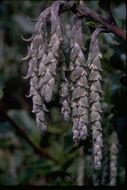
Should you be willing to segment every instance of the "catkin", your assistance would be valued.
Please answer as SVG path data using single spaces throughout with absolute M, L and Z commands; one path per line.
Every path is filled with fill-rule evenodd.
M 93 33 L 91 37 L 90 48 L 89 50 L 88 61 L 87 61 L 89 69 L 89 84 L 90 88 L 89 95 L 89 103 L 90 107 L 89 112 L 90 110 L 90 116 L 89 121 L 90 119 L 90 125 L 92 130 L 93 148 L 94 166 L 95 169 L 97 170 L 101 168 L 102 150 L 101 150 L 103 146 L 102 137 L 101 115 L 102 110 L 101 109 L 101 103 L 100 103 L 102 95 L 102 91 L 101 80 L 102 80 L 101 75 L 102 67 L 101 69 L 100 56 L 102 54 L 100 54 L 98 42 L 98 34 L 100 33 L 100 29 L 96 29 Z
M 29 96 L 32 96 L 33 105 L 33 109 L 32 112 L 36 114 L 36 119 L 37 125 L 43 132 L 46 131 L 47 128 L 45 118 L 45 112 L 47 112 L 47 109 L 43 101 L 42 96 L 39 89 L 40 76 L 40 72 L 44 73 L 45 71 L 46 56 L 46 52 L 45 50 L 47 46 L 46 41 L 46 19 L 50 12 L 50 8 L 48 8 L 43 12 L 41 13 L 35 26 L 33 34 L 31 38 L 31 43 L 28 52 L 27 56 L 23 59 L 25 60 L 29 59 L 29 66 L 26 78 L 30 78 L 30 92 Z
M 45 112 L 47 112 L 48 111 L 46 107 L 44 102 L 48 102 L 47 103 L 51 101 L 55 86 L 56 80 L 57 69 L 59 61 L 59 50 L 61 42 L 62 36 L 60 23 L 58 14 L 59 10 L 59 6 L 65 2 L 57 2 L 52 5 L 52 6 L 48 8 L 40 14 L 40 15 L 35 26 L 33 34 L 31 40 L 30 48 L 29 48 L 27 56 L 23 59 L 25 60 L 29 59 L 29 65 L 28 72 L 26 78 L 30 78 L 30 92 L 29 96 L 32 96 L 33 106 L 33 111 L 36 115 L 36 119 L 37 125 L 42 131 L 43 132 L 47 129 L 45 117 Z M 49 44 L 48 45 L 47 39 L 49 34 L 47 32 L 46 28 L 47 18 L 50 14 L 51 16 L 51 32 L 50 36 L 51 36 Z
M 72 29 L 71 48 L 70 58 L 71 60 L 70 65 L 70 69 L 71 75 L 70 73 L 71 87 L 71 91 L 72 95 L 71 100 L 72 113 L 73 129 L 73 140 L 77 142 L 78 141 L 86 139 L 87 135 L 88 115 L 88 95 L 87 88 L 88 90 L 87 71 L 87 66 L 85 57 L 83 51 L 84 50 L 82 33 L 81 30 L 81 18 L 76 17 L 74 25 Z
M 40 91 L 42 96 L 46 102 L 50 102 L 52 98 L 53 92 L 55 87 L 55 83 L 57 70 L 58 65 L 59 61 L 58 62 L 59 56 L 59 50 L 61 42 L 61 36 L 62 36 L 61 32 L 61 28 L 59 20 L 58 13 L 59 3 L 57 7 L 56 5 L 54 9 L 54 6 L 51 7 L 51 37 L 50 41 L 48 45 L 48 53 L 46 59 L 45 68 L 44 72 L 41 71 L 41 67 L 40 69 L 40 73 L 41 77 L 39 84 Z
M 116 184 L 117 170 L 117 161 L 118 147 L 118 140 L 117 133 L 115 131 L 111 134 L 110 139 L 110 185 L 113 186 L 118 185 Z

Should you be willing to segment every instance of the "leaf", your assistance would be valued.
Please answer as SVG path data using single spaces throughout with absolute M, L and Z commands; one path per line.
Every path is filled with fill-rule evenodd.
M 39 130 L 36 126 L 35 120 L 32 119 L 26 111 L 20 110 L 10 110 L 8 111 L 9 117 L 10 115 L 12 119 L 21 127 L 25 130 L 28 131 L 29 135 L 31 135 L 33 139 L 34 138 L 37 141 L 35 142 L 39 142 L 41 137 L 40 135 L 41 135 Z
M 33 29 L 33 23 L 31 22 L 27 19 L 26 18 L 25 16 L 19 15 L 14 15 L 13 18 L 17 25 L 19 25 L 24 32 L 28 33 L 32 33 Z

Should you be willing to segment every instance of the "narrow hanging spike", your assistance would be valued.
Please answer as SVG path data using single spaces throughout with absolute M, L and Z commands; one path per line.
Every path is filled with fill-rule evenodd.
M 90 110 L 90 120 L 92 132 L 93 148 L 93 152 L 94 168 L 95 170 L 99 170 L 101 169 L 102 151 L 103 144 L 102 137 L 102 133 L 101 118 L 102 120 L 101 113 L 102 113 L 101 106 L 102 92 L 101 79 L 102 81 L 101 72 L 102 70 L 100 62 L 100 58 L 99 53 L 100 55 L 98 40 L 98 36 L 101 31 L 100 27 L 99 29 L 98 27 L 93 33 L 91 37 L 90 48 L 87 63 L 88 63 L 89 71 L 89 80 L 90 90 L 89 94 Z

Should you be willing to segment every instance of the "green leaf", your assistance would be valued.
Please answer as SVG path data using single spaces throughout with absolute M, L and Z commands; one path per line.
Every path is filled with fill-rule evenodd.
M 9 110 L 8 113 L 11 117 L 19 126 L 20 127 L 26 131 L 26 133 L 29 133 L 36 142 L 40 142 L 41 134 L 40 130 L 37 127 L 35 122 L 25 110 Z

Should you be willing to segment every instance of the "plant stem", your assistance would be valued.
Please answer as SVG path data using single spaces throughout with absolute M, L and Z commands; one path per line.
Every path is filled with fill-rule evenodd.
M 98 22 L 102 24 L 108 31 L 108 32 L 112 32 L 113 33 L 119 37 L 124 40 L 126 40 L 126 32 L 125 32 L 120 28 L 113 22 L 110 21 L 112 20 L 107 19 L 95 12 L 90 9 L 85 5 L 78 5 L 75 7 L 75 11 L 81 15 L 82 16 L 84 16 L 89 17 Z

